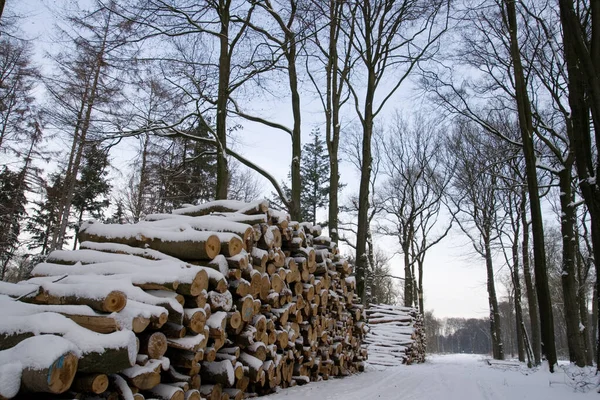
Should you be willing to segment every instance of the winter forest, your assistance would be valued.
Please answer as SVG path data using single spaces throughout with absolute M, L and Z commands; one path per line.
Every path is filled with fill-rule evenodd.
M 326 248 L 339 271 L 344 294 L 352 288 L 362 306 L 381 304 L 414 307 L 423 315 L 428 353 L 489 353 L 497 360 L 515 358 L 534 366 L 547 359 L 551 372 L 559 358 L 580 366 L 600 365 L 597 264 L 600 254 L 600 192 L 598 146 L 600 127 L 600 1 L 593 0 L 147 0 L 0 0 L 0 281 L 13 283 L 31 278 L 33 268 L 65 250 L 76 250 L 99 223 L 134 227 L 191 208 L 222 199 L 260 205 L 284 231 L 281 214 L 298 223 L 292 236 L 279 238 L 281 249 L 299 237 Z M 437 315 L 427 296 L 431 253 L 450 240 L 461 242 L 461 250 L 485 276 L 486 316 Z M 354 264 L 354 279 L 335 251 Z M 299 294 L 311 286 L 317 283 L 303 276 Z M 311 262 L 326 262 L 318 249 Z M 257 243 L 268 239 L 266 227 Z M 234 255 L 229 244 L 228 263 Z M 447 282 L 449 293 L 456 282 Z

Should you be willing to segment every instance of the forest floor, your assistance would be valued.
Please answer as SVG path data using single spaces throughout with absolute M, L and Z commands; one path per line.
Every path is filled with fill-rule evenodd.
M 548 372 L 547 364 L 533 370 L 528 369 L 516 362 L 488 363 L 489 358 L 478 355 L 452 354 L 454 355 L 430 355 L 424 364 L 394 367 L 383 369 L 369 366 L 366 372 L 345 378 L 311 383 L 307 385 L 282 390 L 275 394 L 262 398 L 266 400 L 298 400 L 311 398 L 315 400 L 361 400 L 376 399 L 415 400 L 516 400 L 521 399 L 538 400 L 575 400 L 600 397 L 597 391 L 600 377 L 595 375 L 595 369 L 589 368 L 581 369 L 562 363 L 553 375 Z

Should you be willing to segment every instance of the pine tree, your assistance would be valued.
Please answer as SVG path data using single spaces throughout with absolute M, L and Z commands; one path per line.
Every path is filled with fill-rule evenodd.
M 60 200 L 62 195 L 64 184 L 64 169 L 53 174 L 49 178 L 50 182 L 45 182 L 42 184 L 43 192 L 43 199 L 33 202 L 34 208 L 26 225 L 26 231 L 31 234 L 31 238 L 27 246 L 29 250 L 39 249 L 39 255 L 43 256 L 48 253 L 53 230 L 59 222 L 60 210 Z
M 107 177 L 109 162 L 107 152 L 96 144 L 92 144 L 87 146 L 84 152 L 84 160 L 80 175 L 76 182 L 75 191 L 73 199 L 73 207 L 76 213 L 77 221 L 75 224 L 75 237 L 74 248 L 76 248 L 77 242 L 77 234 L 85 213 L 88 213 L 91 218 L 97 219 L 101 219 L 103 210 L 108 207 L 109 203 L 108 197 L 111 187 Z
M 25 207 L 27 200 L 25 194 L 27 188 L 22 175 L 26 171 L 14 172 L 4 167 L 0 173 L 0 276 L 0 280 L 4 280 L 8 265 L 18 247 L 18 238 L 21 228 L 21 222 L 26 212 Z
M 329 164 L 328 155 L 326 150 L 325 143 L 321 137 L 320 128 L 313 128 L 310 134 L 311 141 L 307 143 L 303 146 L 301 160 L 301 185 L 302 189 L 301 198 L 301 212 L 302 220 L 316 224 L 316 213 L 318 208 L 323 207 L 327 204 L 329 189 Z

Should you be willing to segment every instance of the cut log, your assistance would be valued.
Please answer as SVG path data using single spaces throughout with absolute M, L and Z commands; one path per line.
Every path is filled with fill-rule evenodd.
M 130 367 L 135 362 L 136 348 L 135 335 L 130 331 L 120 331 L 109 334 L 99 334 L 81 327 L 72 321 L 61 315 L 53 313 L 43 313 L 30 316 L 19 317 L 9 316 L 4 317 L 0 326 L 0 349 L 12 347 L 24 339 L 23 334 L 27 334 L 30 336 L 42 334 L 53 334 L 60 335 L 78 347 L 82 352 L 78 365 L 79 372 L 92 373 L 112 373 Z
M 215 384 L 217 383 L 222 385 L 225 387 L 229 387 L 233 386 L 235 379 L 234 369 L 230 361 L 224 360 L 225 361 L 203 362 L 201 366 L 201 377 L 203 382 Z
M 210 308 L 212 312 L 221 311 L 230 311 L 233 306 L 233 299 L 231 294 L 228 290 L 223 293 L 221 293 L 214 291 L 210 291 L 208 295 L 207 303 L 210 304 Z
M 165 384 L 159 384 L 154 387 L 146 391 L 149 396 L 147 397 L 153 397 L 162 400 L 185 400 L 184 391 L 180 388 L 176 386 Z
M 26 297 L 21 300 L 37 304 L 62 305 L 70 305 L 75 304 L 88 306 L 95 310 L 103 312 L 119 312 L 126 306 L 127 300 L 125 293 L 117 290 L 111 290 L 105 286 L 100 285 L 90 286 L 84 286 L 77 284 L 49 283 L 43 283 L 42 290 L 36 297 Z
M 184 315 L 183 322 L 186 327 L 192 332 L 197 333 L 203 333 L 205 324 L 207 319 L 207 316 L 204 308 L 195 308 L 191 309 L 184 309 Z
M 62 393 L 69 389 L 74 379 L 77 370 L 79 349 L 67 340 L 53 335 L 43 335 L 26 339 L 11 349 L 0 351 L 0 374 L 3 384 L 0 388 L 0 396 L 6 398 L 15 397 L 21 387 L 25 390 L 31 392 Z
M 159 359 L 164 356 L 167 350 L 167 339 L 165 335 L 161 332 L 155 332 L 153 333 L 146 333 L 138 335 L 139 341 L 139 353 L 148 355 L 152 359 Z
M 146 247 L 183 260 L 195 260 L 212 259 L 220 253 L 221 243 L 217 235 L 193 230 L 179 231 L 167 231 L 154 229 L 141 225 L 120 225 L 102 224 L 86 222 L 82 226 L 79 233 L 79 240 L 103 243 L 110 242 L 124 244 L 129 246 L 142 248 Z
M 173 210 L 173 214 L 180 215 L 195 216 L 193 217 L 207 215 L 215 213 L 237 213 L 250 215 L 267 213 L 268 208 L 268 202 L 265 200 L 261 200 L 249 203 L 233 200 L 219 200 L 199 205 L 181 208 Z
M 96 373 L 98 374 L 78 374 L 75 378 L 71 387 L 71 390 L 79 392 L 82 392 L 98 394 L 104 393 L 108 389 L 109 381 L 108 376 L 105 374 Z
M 210 385 L 202 385 L 199 390 L 202 397 L 208 400 L 221 400 L 222 389 L 221 385 L 217 384 L 211 385 L 213 384 L 208 384 Z
M 151 360 L 144 366 L 136 365 L 130 368 L 121 371 L 121 375 L 126 379 L 129 384 L 140 390 L 147 390 L 152 388 L 159 384 L 161 380 L 160 372 L 162 368 L 162 362 L 158 360 Z

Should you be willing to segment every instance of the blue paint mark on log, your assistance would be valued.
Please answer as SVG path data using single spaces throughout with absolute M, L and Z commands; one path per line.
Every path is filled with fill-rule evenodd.
M 53 372 L 55 368 L 61 369 L 63 366 L 65 360 L 65 356 L 63 354 L 58 360 L 49 367 L 47 377 L 47 381 L 48 385 L 50 385 Z

